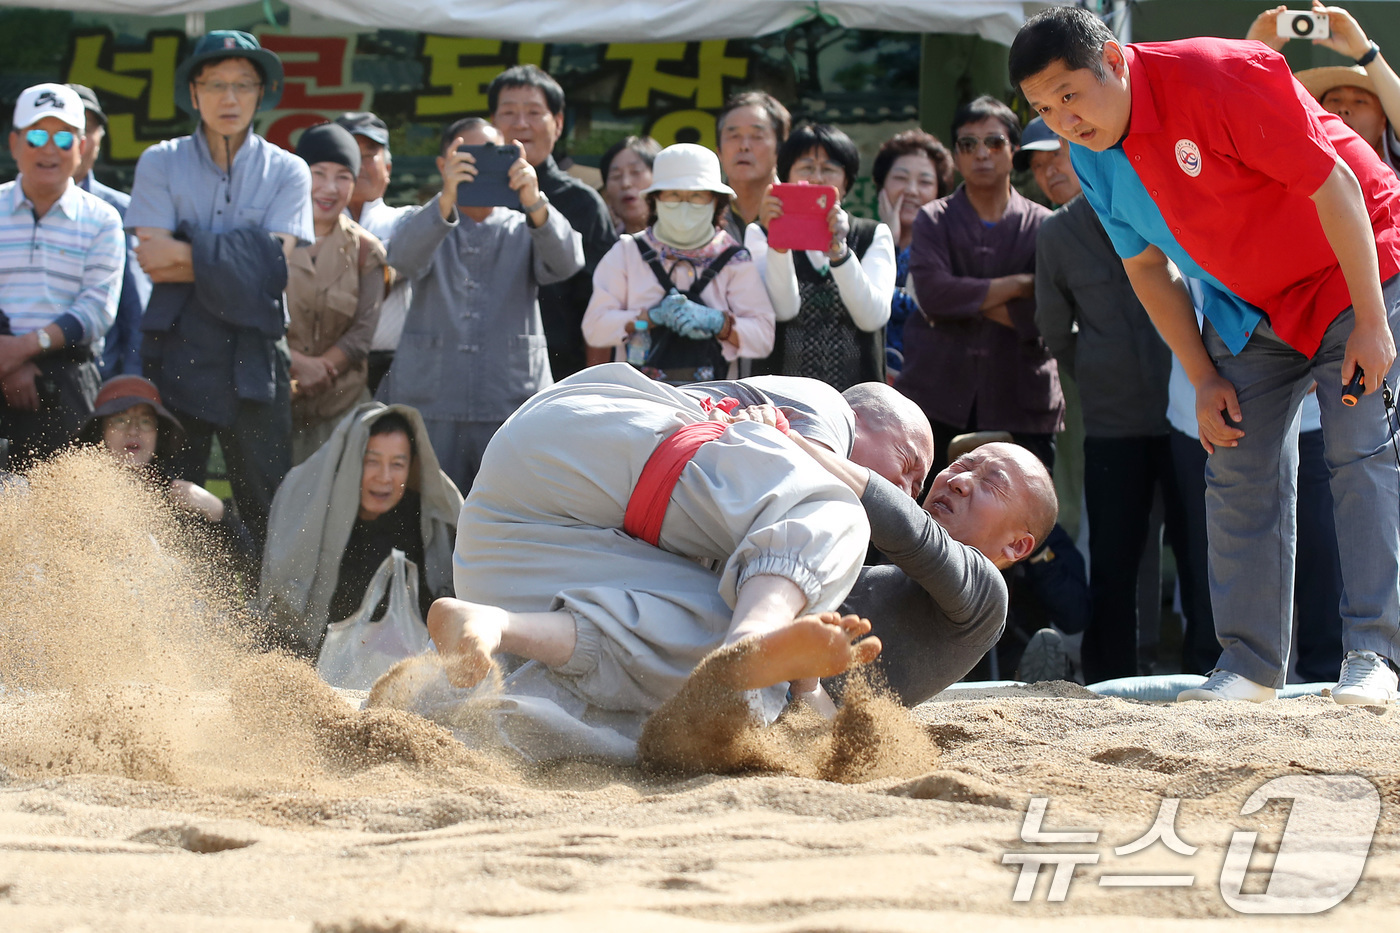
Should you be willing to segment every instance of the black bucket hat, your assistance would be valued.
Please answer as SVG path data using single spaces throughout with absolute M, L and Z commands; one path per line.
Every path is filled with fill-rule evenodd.
M 197 115 L 189 91 L 191 75 L 198 66 L 209 61 L 230 58 L 245 58 L 256 64 L 263 76 L 263 93 L 258 107 L 259 111 L 274 109 L 280 101 L 283 92 L 284 74 L 282 63 L 276 54 L 262 47 L 256 37 L 248 33 L 235 30 L 216 30 L 199 37 L 191 53 L 176 69 L 174 92 L 176 104 L 188 114 Z

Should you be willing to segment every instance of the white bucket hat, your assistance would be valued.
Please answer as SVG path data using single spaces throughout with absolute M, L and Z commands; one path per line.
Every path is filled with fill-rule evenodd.
M 642 195 L 668 190 L 697 191 L 704 190 L 734 196 L 736 192 L 722 182 L 720 164 L 717 155 L 708 148 L 693 143 L 678 143 L 663 149 L 656 155 L 652 169 L 653 184 L 642 191 Z
M 46 83 L 30 87 L 23 91 L 16 102 L 12 119 L 13 127 L 18 131 L 22 131 L 46 117 L 55 117 L 82 133 L 86 128 L 86 120 L 83 102 L 73 89 L 61 84 Z

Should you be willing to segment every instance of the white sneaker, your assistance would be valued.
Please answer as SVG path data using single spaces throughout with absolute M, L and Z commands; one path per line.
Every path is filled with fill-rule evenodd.
M 1199 686 L 1182 691 L 1177 696 L 1177 702 L 1196 700 L 1205 701 L 1244 701 L 1260 703 L 1275 699 L 1277 695 L 1276 689 L 1262 685 L 1235 673 L 1220 669 L 1211 672 L 1206 681 Z
M 1389 705 L 1395 701 L 1397 694 L 1397 675 L 1384 658 L 1371 650 L 1353 650 L 1348 652 L 1343 661 L 1338 685 L 1328 691 L 1336 703 L 1347 705 Z

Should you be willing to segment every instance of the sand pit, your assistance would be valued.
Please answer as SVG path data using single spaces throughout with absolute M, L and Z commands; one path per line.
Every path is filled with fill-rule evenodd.
M 249 650 L 253 624 L 184 560 L 178 533 L 147 515 L 147 493 L 90 457 L 70 457 L 35 475 L 27 501 L 0 495 L 0 565 L 7 573 L 0 629 L 0 930 L 267 930 L 381 933 L 517 930 L 775 931 L 976 929 L 1183 930 L 1213 925 L 1289 931 L 1344 920 L 1389 930 L 1397 908 L 1400 731 L 1393 712 L 1341 707 L 1315 697 L 1259 706 L 1157 705 L 1098 698 L 1066 683 L 927 704 L 912 714 L 914 740 L 895 743 L 902 753 L 876 760 L 860 749 L 798 755 L 778 744 L 752 765 L 793 772 L 681 778 L 581 763 L 534 769 L 463 747 L 442 727 L 391 709 L 355 710 L 299 663 Z M 1264 890 L 1290 806 L 1281 800 L 1242 817 L 1244 801 L 1272 777 L 1365 774 L 1381 794 L 1380 820 L 1361 882 L 1324 917 L 1240 915 L 1223 900 L 1218 883 L 1233 832 L 1260 833 L 1244 894 Z M 1097 864 L 1076 867 L 1065 901 L 1047 902 L 1048 868 L 1028 903 L 1013 902 L 1019 868 L 1002 862 L 1004 853 L 1097 853 Z M 1124 856 L 1113 850 L 1146 834 L 1166 798 L 1180 800 L 1175 831 L 1196 854 L 1179 856 L 1160 843 Z M 1050 798 L 1041 830 L 1099 832 L 1094 843 L 1033 843 L 1018 838 L 1031 797 Z M 1101 877 L 1120 874 L 1191 875 L 1189 887 L 1104 887 Z M 793 723 L 787 742 L 806 729 L 832 737 L 811 723 Z

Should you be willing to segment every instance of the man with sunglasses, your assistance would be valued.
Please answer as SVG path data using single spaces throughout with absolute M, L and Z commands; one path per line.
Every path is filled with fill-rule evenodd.
M 937 452 L 935 472 L 945 466 L 948 446 L 955 436 L 971 431 L 1002 430 L 1053 469 L 1054 433 L 1061 429 L 1064 404 L 1055 363 L 1035 326 L 1034 266 L 1037 231 L 1049 211 L 1021 196 L 1011 185 L 1012 159 L 1020 140 L 1020 121 L 1005 104 L 986 95 L 960 107 L 953 118 L 954 164 L 965 181 L 952 195 L 924 205 L 914 223 L 909 275 L 922 312 L 905 324 L 905 366 L 895 386 L 921 406 L 932 421 Z
M 142 325 L 143 368 L 186 429 L 186 440 L 172 467 L 177 477 L 202 486 L 214 435 L 218 435 L 239 514 L 261 547 L 272 496 L 291 464 L 290 377 L 282 294 L 287 281 L 286 258 L 296 245 L 314 242 L 308 164 L 253 132 L 255 114 L 277 107 L 284 86 L 281 60 L 248 33 L 217 29 L 199 38 L 191 55 L 177 67 L 174 90 L 177 105 L 200 121 L 195 133 L 151 146 L 139 159 L 125 223 L 138 239 L 137 257 L 154 284 Z
M 11 440 L 11 464 L 21 469 L 47 456 L 69 441 L 91 413 L 100 382 L 95 356 L 115 316 L 127 251 L 117 210 L 79 187 L 72 179 L 88 145 L 83 104 L 74 90 L 59 84 L 39 84 L 22 92 L 15 106 L 8 145 L 20 172 L 15 180 L 0 186 L 0 355 L 0 436 Z

